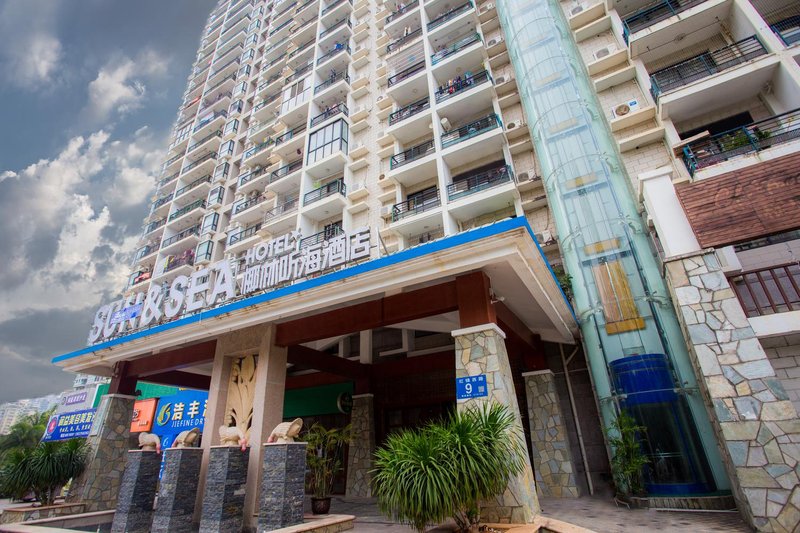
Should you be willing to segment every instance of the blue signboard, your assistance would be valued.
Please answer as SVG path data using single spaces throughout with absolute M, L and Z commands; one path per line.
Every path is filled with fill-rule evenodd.
M 208 396 L 208 392 L 187 390 L 171 396 L 160 397 L 153 426 L 151 431 L 159 436 L 176 435 L 183 431 L 198 427 L 202 432 L 205 418 Z
M 95 414 L 95 409 L 89 409 L 68 413 L 62 413 L 57 415 L 53 415 L 48 422 L 42 441 L 53 441 L 66 440 L 74 438 L 84 438 L 88 436 L 90 431 Z
M 479 374 L 481 375 L 456 378 L 456 396 L 457 400 L 489 396 L 488 395 L 488 391 L 485 374 Z

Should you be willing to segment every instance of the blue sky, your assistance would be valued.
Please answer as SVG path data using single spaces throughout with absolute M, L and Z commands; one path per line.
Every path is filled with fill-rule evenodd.
M 158 173 L 205 22 L 215 0 L 0 0 L 0 211 L 4 216 L 4 231 L 0 231 L 0 249 L 4 250 L 0 279 L 0 402 L 58 392 L 71 385 L 72 377 L 49 363 L 51 356 L 84 346 L 94 308 L 120 291 L 130 270 L 130 262 Z

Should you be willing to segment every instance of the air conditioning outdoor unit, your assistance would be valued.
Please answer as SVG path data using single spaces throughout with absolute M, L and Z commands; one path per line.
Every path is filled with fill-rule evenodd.
M 446 131 L 451 129 L 451 125 L 450 121 L 446 118 L 442 118 L 440 121 L 442 126 L 444 129 Z
M 523 172 L 518 175 L 517 178 L 518 183 L 530 182 L 535 175 L 536 174 L 532 171 L 526 171 L 528 172 Z
M 513 74 L 507 73 L 502 74 L 504 75 L 498 76 L 495 80 L 496 84 L 498 85 L 506 83 L 510 81 L 513 81 L 514 78 Z
M 481 7 L 481 12 L 483 13 L 495 8 L 495 4 L 490 2 Z
M 503 42 L 504 39 L 501 37 L 497 37 L 493 38 L 487 42 L 487 47 L 491 47 Z
M 519 128 L 523 126 L 526 124 L 524 120 L 518 120 L 507 123 L 506 130 L 511 130 Z
M 609 56 L 616 51 L 616 46 L 612 44 L 596 50 L 593 54 L 595 60 L 599 60 Z
M 382 206 L 381 209 L 381 217 L 383 218 L 387 218 L 391 217 L 392 211 L 392 206 Z
M 611 108 L 612 118 L 619 118 L 627 115 L 639 109 L 640 105 L 639 101 L 636 99 L 632 99 L 626 102 L 621 103 Z
M 570 15 L 573 16 L 578 14 L 585 10 L 585 6 L 584 5 L 579 3 L 579 4 L 570 9 Z

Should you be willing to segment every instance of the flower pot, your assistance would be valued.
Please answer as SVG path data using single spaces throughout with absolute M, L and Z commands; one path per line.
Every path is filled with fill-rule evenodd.
M 330 510 L 331 502 L 331 497 L 325 497 L 321 498 L 315 497 L 311 497 L 312 509 L 312 513 L 315 515 L 328 514 Z

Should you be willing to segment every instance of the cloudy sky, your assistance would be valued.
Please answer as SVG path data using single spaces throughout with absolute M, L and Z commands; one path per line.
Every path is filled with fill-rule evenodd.
M 0 402 L 58 392 L 70 386 L 73 378 L 49 363 L 52 357 L 84 346 L 94 309 L 122 290 L 160 165 L 205 22 L 215 0 L 0 0 L 0 209 L 4 224 L 0 239 Z

